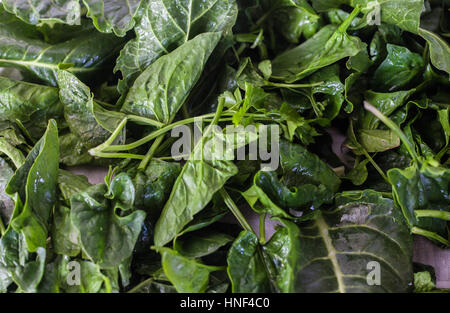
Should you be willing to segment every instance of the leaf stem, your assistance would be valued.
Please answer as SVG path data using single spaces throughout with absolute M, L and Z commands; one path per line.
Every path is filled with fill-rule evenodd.
M 92 156 L 97 156 L 101 157 L 99 154 L 102 152 L 106 152 L 106 148 L 111 145 L 118 136 L 127 123 L 128 118 L 124 118 L 113 133 L 111 135 L 104 143 L 100 145 L 95 148 L 89 150 L 89 154 L 94 155 Z
M 147 166 L 150 161 L 153 157 L 156 151 L 162 142 L 165 136 L 166 135 L 160 135 L 153 143 L 149 150 L 141 162 L 138 168 L 140 170 L 144 170 Z
M 142 160 L 146 157 L 145 156 L 136 154 L 126 153 L 111 153 L 99 152 L 95 152 L 95 154 L 91 153 L 91 155 L 102 158 L 118 159 L 116 158 L 125 159 L 131 159 Z
M 2 218 L 0 215 L 0 231 L 1 237 L 3 237 L 6 231 L 5 227 L 2 220 Z
M 187 119 L 183 120 L 173 123 L 155 131 L 143 138 L 129 144 L 123 145 L 112 145 L 102 144 L 103 148 L 99 151 L 107 152 L 118 151 L 124 151 L 131 150 L 143 145 L 156 138 L 166 133 L 179 126 L 194 123 L 198 119 L 205 119 L 205 121 L 209 121 L 214 116 L 214 112 L 213 114 L 208 114 L 201 116 Z M 271 121 L 274 119 L 261 114 L 258 115 L 254 114 L 250 114 L 256 120 L 267 121 Z M 221 118 L 217 121 L 223 122 L 228 121 L 232 121 L 232 118 Z M 230 116 L 234 113 L 226 112 L 222 114 Z
M 224 188 L 221 188 L 219 192 L 227 206 L 236 218 L 242 227 L 246 230 L 250 232 L 255 233 L 254 232 L 251 226 L 250 226 L 245 218 L 239 209 Z
M 365 149 L 361 147 L 362 148 L 361 150 L 362 152 L 369 161 L 371 164 L 377 171 L 382 177 L 386 182 L 390 183 L 388 178 L 386 174 L 384 172 L 373 159 Z
M 415 210 L 414 212 L 418 218 L 423 217 L 431 217 L 438 218 L 443 220 L 450 221 L 450 212 L 443 211 L 439 210 Z
M 151 119 L 139 116 L 133 115 L 127 115 L 128 120 L 129 120 L 132 122 L 140 123 L 145 125 L 154 126 L 160 128 L 165 126 L 166 125 L 162 123 Z
M 423 236 L 433 240 L 435 240 L 447 246 L 450 246 L 450 242 L 446 239 L 439 235 L 433 232 L 428 231 L 418 227 L 412 227 L 411 232 L 414 234 Z
M 260 215 L 259 228 L 259 239 L 261 244 L 264 245 L 266 242 L 266 231 L 265 227 L 266 217 L 267 216 L 266 213 L 264 213 Z
M 318 86 L 324 83 L 323 81 L 319 82 L 312 83 L 306 84 L 292 84 L 282 83 L 278 83 L 267 81 L 265 82 L 267 86 L 284 88 L 305 88 Z

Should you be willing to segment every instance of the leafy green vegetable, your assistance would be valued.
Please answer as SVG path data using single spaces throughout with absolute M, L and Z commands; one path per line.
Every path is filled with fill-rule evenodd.
M 58 165 L 59 155 L 58 132 L 55 120 L 50 120 L 47 130 L 43 137 L 36 145 L 30 153 L 22 166 L 16 172 L 9 182 L 6 188 L 6 192 L 10 195 L 17 193 L 24 204 L 23 208 L 19 214 L 11 220 L 11 225 L 15 231 L 23 235 L 29 251 L 34 252 L 41 247 L 46 247 L 47 234 L 52 210 L 56 203 L 56 190 L 58 175 Z
M 83 0 L 83 2 L 87 8 L 87 16 L 91 18 L 97 29 L 105 33 L 113 32 L 119 36 L 124 36 L 128 30 L 132 29 L 134 24 L 134 17 L 141 1 L 139 0 L 124 0 L 120 1 L 106 0 Z
M 448 1 L 398 0 L 198 0 L 182 1 L 160 0 L 2 0 L 0 6 L 0 293 L 223 293 L 384 292 L 446 292 L 436 288 L 434 269 L 413 262 L 413 236 L 424 236 L 440 247 L 450 247 L 450 193 L 449 38 Z M 98 179 L 108 170 L 102 184 Z
M 378 90 L 391 92 L 399 89 L 405 86 L 423 70 L 424 66 L 424 62 L 421 56 L 408 50 L 407 48 L 390 44 L 387 44 L 388 55 L 381 65 L 377 69 L 374 74 L 372 85 Z
M 59 22 L 66 23 L 70 25 L 79 24 L 81 12 L 79 3 L 75 0 L 63 1 L 49 1 L 51 0 L 40 1 L 4 0 L 2 2 L 5 9 L 14 14 L 26 22 L 32 24 L 36 24 L 44 22 Z
M 356 37 L 347 35 L 346 30 L 353 19 L 358 12 L 356 9 L 339 27 L 332 25 L 327 25 L 311 38 L 296 48 L 289 50 L 277 56 L 272 62 L 273 68 L 273 78 L 284 80 L 288 82 L 293 82 L 305 77 L 317 70 L 340 60 L 340 59 L 358 54 L 366 46 Z
M 209 0 L 207 1 L 200 1 L 194 0 L 189 3 L 180 11 L 177 6 L 165 0 L 152 0 L 145 4 L 143 3 L 140 8 L 139 17 L 135 28 L 136 38 L 128 42 L 125 46 L 117 60 L 115 71 L 121 71 L 124 79 L 119 82 L 119 91 L 124 92 L 130 87 L 132 83 L 143 71 L 146 68 L 160 57 L 169 53 L 189 40 L 202 33 L 211 32 L 225 31 L 229 30 L 236 20 L 237 10 L 236 4 L 234 0 L 218 1 Z
M 172 121 L 175 115 L 181 107 L 200 76 L 204 66 L 210 55 L 216 46 L 220 38 L 220 33 L 205 33 L 194 38 L 167 55 L 163 56 L 147 68 L 136 80 L 123 104 L 122 111 L 128 113 L 143 116 L 157 121 L 166 124 Z
M 71 219 L 73 224 L 80 233 L 80 240 L 83 250 L 90 259 L 104 268 L 112 268 L 118 266 L 127 258 L 131 255 L 135 244 L 141 229 L 141 224 L 145 218 L 145 212 L 138 210 L 131 213 L 125 216 L 118 215 L 117 209 L 117 203 L 122 201 L 118 195 L 114 195 L 111 201 L 105 196 L 111 193 L 111 186 L 108 191 L 107 185 L 95 185 L 83 192 L 73 196 L 71 200 Z M 114 178 L 114 182 L 120 183 L 121 177 Z

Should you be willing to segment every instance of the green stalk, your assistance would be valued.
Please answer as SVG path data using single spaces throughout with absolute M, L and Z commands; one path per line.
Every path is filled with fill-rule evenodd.
M 161 135 L 154 141 L 151 147 L 141 162 L 138 168 L 140 170 L 144 170 L 147 166 L 150 161 L 153 157 L 160 144 L 161 144 L 164 139 L 165 135 Z
M 431 217 L 438 218 L 443 220 L 450 221 L 450 212 L 443 211 L 439 210 L 415 210 L 414 212 L 418 218 L 423 217 Z
M 102 144 L 93 149 L 89 150 L 89 154 L 94 155 L 92 156 L 97 156 L 102 157 L 98 154 L 106 151 L 106 148 L 110 146 L 119 135 L 120 133 L 127 123 L 128 118 L 124 118 L 117 128 L 116 129 L 106 141 Z
M 388 178 L 386 174 L 384 172 L 378 165 L 364 148 L 361 149 L 361 150 L 365 156 L 369 161 L 372 165 L 378 172 L 386 182 L 390 183 Z
M 164 126 L 164 124 L 155 120 L 139 116 L 131 115 L 127 115 L 128 120 L 129 120 L 132 122 L 140 123 L 145 125 L 154 126 L 160 128 Z
M 119 159 L 131 159 L 142 160 L 146 157 L 142 155 L 141 155 L 126 153 L 111 153 L 99 152 L 95 152 L 95 154 L 91 153 L 91 155 L 102 158 Z
M 343 22 L 339 27 L 338 30 L 341 32 L 346 32 L 352 21 L 354 20 L 361 10 L 359 5 L 357 5 L 353 10 L 351 13 Z
M 223 187 L 220 191 L 219 191 L 225 203 L 230 210 L 244 229 L 250 232 L 251 232 L 255 233 L 239 209 L 229 195 Z
M 212 114 L 207 114 L 199 117 L 182 120 L 171 124 L 167 126 L 155 131 L 143 138 L 129 144 L 123 145 L 112 145 L 102 144 L 103 149 L 102 147 L 101 151 L 105 152 L 120 151 L 125 151 L 134 149 L 141 146 L 158 137 L 166 133 L 179 126 L 194 123 L 196 119 L 200 118 L 204 118 L 205 122 L 211 121 Z M 272 121 L 273 119 L 261 114 L 259 115 L 246 114 L 243 116 L 253 116 L 254 120 L 263 121 Z M 219 121 L 221 122 L 232 121 L 232 118 L 220 118 Z M 233 113 L 229 113 L 225 112 L 224 115 L 230 115 Z
M 450 242 L 446 239 L 439 235 L 433 232 L 428 231 L 417 227 L 412 227 L 411 232 L 414 234 L 423 236 L 428 238 L 433 239 L 437 241 L 442 243 L 447 246 L 450 246 Z
M 259 239 L 261 244 L 264 245 L 266 242 L 266 234 L 265 225 L 266 219 L 266 215 L 265 213 L 260 215 L 259 228 Z
M 0 217 L 0 233 L 2 237 L 3 237 L 6 231 L 5 227 L 2 220 L 1 215 Z
M 320 82 L 305 84 L 292 84 L 282 83 L 278 83 L 267 81 L 266 82 L 266 86 L 276 87 L 285 88 L 305 88 L 318 86 L 324 83 L 325 82 Z

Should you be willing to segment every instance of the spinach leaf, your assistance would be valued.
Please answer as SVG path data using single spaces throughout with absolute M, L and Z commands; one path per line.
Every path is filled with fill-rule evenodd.
M 191 158 L 186 163 L 177 179 L 167 202 L 155 227 L 155 236 L 154 240 L 156 246 L 163 246 L 173 239 L 193 218 L 193 216 L 201 211 L 210 201 L 215 193 L 222 188 L 228 179 L 237 173 L 237 168 L 231 161 L 221 160 L 205 160 L 201 157 L 202 153 L 203 145 L 200 144 L 196 146 Z
M 349 25 L 358 12 L 356 9 L 339 27 L 332 25 L 328 25 L 324 27 L 312 37 L 297 47 L 286 51 L 275 58 L 272 62 L 273 73 L 272 78 L 289 82 L 293 82 L 301 79 L 309 75 L 319 69 L 336 62 L 343 58 L 356 55 L 365 48 L 365 44 L 357 37 L 353 36 L 349 36 L 346 32 Z
M 43 134 L 47 126 L 48 120 L 53 119 L 61 122 L 63 115 L 63 105 L 59 99 L 57 88 L 11 80 L 5 77 L 0 77 L 0 120 L 14 123 L 18 121 L 27 128 L 30 133 L 36 138 L 40 138 Z
M 205 1 L 192 1 L 183 6 L 182 11 L 175 4 L 165 0 L 152 0 L 141 4 L 135 29 L 136 38 L 127 43 L 119 56 L 115 70 L 122 72 L 123 79 L 118 86 L 120 92 L 124 94 L 136 79 L 146 68 L 160 57 L 169 53 L 189 40 L 202 33 L 211 32 L 228 31 L 236 20 L 237 8 L 234 0 L 216 1 L 211 0 Z
M 57 72 L 57 81 L 59 88 L 59 93 L 61 101 L 64 105 L 64 115 L 67 122 L 72 133 L 76 135 L 85 148 L 89 149 L 97 146 L 104 142 L 118 126 L 125 116 L 119 112 L 109 111 L 104 109 L 94 100 L 89 88 L 68 71 L 62 70 Z M 120 138 L 117 140 L 120 142 Z
M 196 261 L 182 256 L 172 249 L 159 247 L 158 250 L 162 256 L 162 264 L 165 274 L 179 293 L 194 293 L 205 292 L 209 282 L 209 277 L 210 273 L 218 269 L 207 266 L 197 262 Z
M 26 73 L 51 85 L 56 86 L 56 76 L 58 69 L 58 63 L 71 64 L 70 71 L 83 79 L 94 80 L 92 75 L 96 73 L 100 73 L 110 67 L 108 63 L 119 50 L 124 40 L 112 36 L 99 33 L 84 33 L 79 36 L 57 44 L 52 45 L 38 39 L 28 38 L 17 32 L 16 28 L 8 27 L 2 27 L 0 30 L 0 66 L 9 67 L 14 67 Z
M 448 237 L 447 221 L 444 219 L 439 219 L 439 211 L 445 212 L 449 212 L 449 195 L 450 170 L 439 166 L 433 166 L 432 164 L 424 163 L 420 165 L 416 164 L 403 170 L 394 168 L 389 170 L 387 174 L 392 185 L 393 193 L 397 202 L 398 202 L 409 225 L 425 229 L 438 235 L 443 238 L 440 242 L 445 244 Z M 433 211 L 436 213 L 436 217 L 428 216 L 419 216 L 417 210 Z M 431 239 L 439 241 L 440 237 L 434 238 L 431 235 Z
M 36 252 L 39 247 L 46 247 L 47 237 L 52 210 L 56 203 L 56 190 L 58 175 L 59 161 L 59 155 L 58 132 L 55 120 L 50 120 L 46 132 L 27 157 L 24 164 L 19 168 L 9 182 L 6 188 L 6 192 L 10 195 L 17 193 L 24 204 L 23 210 L 17 216 L 11 220 L 11 225 L 16 232 L 22 234 L 26 241 L 29 252 Z
M 99 31 L 107 33 L 114 32 L 116 35 L 121 37 L 125 35 L 127 31 L 133 28 L 134 24 L 134 17 L 140 4 L 141 0 L 83 0 L 83 2 L 87 8 L 87 16 L 91 18 L 94 24 Z
M 124 112 L 149 118 L 165 124 L 171 122 L 178 111 L 186 100 L 190 92 L 200 77 L 202 71 L 205 64 L 221 37 L 220 33 L 204 33 L 187 42 L 169 54 L 161 57 L 144 71 L 136 80 L 124 102 L 122 110 Z
M 111 192 L 111 186 L 108 191 L 107 185 L 95 185 L 80 193 L 75 195 L 71 199 L 71 204 L 70 217 L 73 224 L 78 230 L 80 234 L 80 240 L 83 251 L 91 260 L 99 265 L 103 268 L 113 268 L 118 266 L 132 254 L 136 241 L 141 230 L 141 226 L 146 214 L 142 210 L 137 210 L 125 216 L 119 213 L 116 208 L 121 206 L 121 193 Z M 112 201 L 106 197 L 107 194 L 113 195 Z M 113 180 L 117 182 L 121 180 L 121 176 Z
M 203 231 L 193 232 L 181 237 L 182 238 L 177 238 L 174 244 L 174 249 L 182 255 L 189 258 L 199 258 L 210 254 L 216 251 L 230 242 L 234 239 L 232 237 L 226 234 L 210 230 Z
M 432 64 L 439 69 L 446 72 L 450 74 L 450 49 L 448 44 L 441 38 L 437 35 L 427 30 L 423 29 L 419 29 L 419 34 L 428 42 L 430 49 L 430 56 Z
M 14 14 L 26 22 L 32 24 L 36 24 L 46 22 L 61 22 L 71 25 L 80 24 L 80 19 L 81 11 L 79 2 L 75 0 L 63 1 L 53 1 L 47 0 L 41 1 L 31 0 L 33 1 L 15 0 L 4 0 L 2 2 L 5 9 L 9 12 Z
M 386 91 L 390 92 L 398 90 L 410 83 L 417 75 L 423 71 L 425 65 L 422 57 L 418 54 L 410 51 L 404 47 L 391 44 L 387 44 L 386 49 L 387 47 L 388 54 L 386 58 L 380 66 L 375 71 L 372 83 L 373 88 L 379 91 Z
M 12 176 L 13 176 L 14 172 L 10 165 L 6 161 L 6 160 L 0 157 L 0 219 L 3 221 L 9 221 L 12 214 L 12 209 L 13 205 L 11 200 L 5 192 L 6 185 Z
M 302 292 L 396 292 L 403 292 L 407 291 L 412 280 L 412 268 L 411 264 L 412 250 L 412 239 L 401 214 L 392 201 L 384 198 L 372 191 L 354 193 L 344 193 L 336 199 L 336 209 L 329 211 L 323 211 L 323 215 L 312 222 L 308 223 L 308 227 L 300 227 L 300 246 L 305 248 L 300 249 L 297 291 Z M 379 262 L 381 276 L 380 285 L 367 285 L 368 264 L 373 261 Z
M 7 288 L 14 282 L 20 290 L 27 292 L 36 292 L 38 286 L 44 274 L 46 253 L 45 249 L 41 247 L 36 248 L 35 253 L 30 253 L 28 249 L 27 242 L 23 234 L 17 232 L 9 225 L 7 230 L 2 236 L 0 240 L 0 275 L 2 279 L 0 283 L 0 292 L 6 292 Z M 23 209 L 23 205 L 17 194 L 15 197 L 15 206 L 12 219 L 17 217 Z

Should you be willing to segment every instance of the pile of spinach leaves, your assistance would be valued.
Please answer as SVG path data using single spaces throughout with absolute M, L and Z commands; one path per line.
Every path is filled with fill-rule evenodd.
M 197 0 L 82 0 L 49 1 L 1 0 L 0 11 L 0 119 L 0 292 L 129 292 L 152 293 L 185 292 L 402 292 L 414 291 L 413 234 L 424 236 L 444 248 L 450 246 L 450 124 L 449 119 L 450 101 L 450 2 L 446 0 Z M 261 166 L 266 160 L 249 155 L 239 161 L 228 157 L 262 136 L 263 125 L 278 125 L 281 132 L 268 134 L 279 141 L 279 168 L 265 171 Z M 175 139 L 170 132 L 181 124 L 192 128 L 200 117 L 200 137 L 181 161 L 171 155 Z M 84 165 L 110 168 L 103 184 L 91 185 L 86 177 L 71 174 L 70 167 Z M 237 138 L 230 151 L 207 151 L 210 143 L 231 137 Z M 426 279 L 417 273 L 415 291 L 427 291 Z M 254 126 L 255 131 L 226 131 L 231 126 Z M 378 265 L 379 282 L 370 281 L 372 265 Z M 259 226 L 249 222 L 247 212 L 259 217 Z M 265 230 L 268 225 L 276 225 L 273 235 Z

